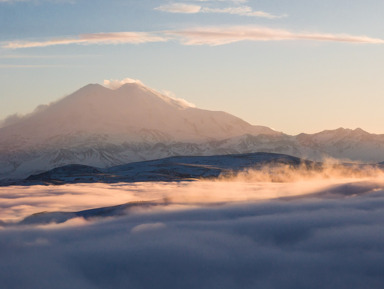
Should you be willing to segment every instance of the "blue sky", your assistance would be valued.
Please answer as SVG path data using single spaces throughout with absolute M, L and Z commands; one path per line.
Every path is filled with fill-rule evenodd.
M 66 95 L 89 83 L 102 83 L 106 79 L 123 79 L 127 77 L 140 80 L 150 87 L 183 98 L 199 107 L 212 110 L 223 110 L 236 115 L 253 124 L 265 125 L 287 133 L 313 132 L 341 127 L 352 128 L 360 127 L 370 132 L 383 133 L 384 83 L 381 78 L 384 73 L 384 22 L 383 18 L 384 2 L 380 0 L 355 1 L 305 0 L 248 1 L 242 0 L 149 1 L 27 0 L 0 0 L 0 119 L 15 113 L 28 113 L 40 104 L 48 103 Z

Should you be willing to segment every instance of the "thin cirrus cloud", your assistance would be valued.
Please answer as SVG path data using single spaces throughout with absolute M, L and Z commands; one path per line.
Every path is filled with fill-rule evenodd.
M 11 49 L 42 47 L 76 44 L 85 45 L 100 44 L 98 45 L 123 44 L 140 44 L 152 42 L 166 42 L 172 40 L 180 42 L 183 45 L 202 45 L 215 46 L 229 44 L 244 41 L 250 41 L 254 42 L 263 41 L 277 41 L 300 40 L 331 42 L 338 42 L 362 44 L 384 44 L 384 39 L 370 37 L 362 35 L 301 32 L 294 32 L 287 30 L 264 27 L 244 26 L 230 26 L 228 27 L 204 27 L 179 30 L 171 30 L 156 32 L 117 32 L 105 33 L 83 34 L 77 36 L 66 38 L 53 39 L 42 41 L 13 41 L 3 44 L 2 48 Z
M 247 16 L 260 17 L 267 18 L 271 19 L 284 17 L 286 15 L 280 16 L 275 15 L 262 11 L 253 11 L 252 7 L 246 6 L 233 7 L 221 8 L 214 8 L 204 7 L 200 5 L 181 3 L 172 3 L 157 7 L 155 10 L 171 13 L 182 13 L 186 14 L 207 13 L 215 13 L 236 15 Z
M 199 5 L 190 4 L 180 3 L 173 3 L 171 4 L 163 5 L 156 8 L 154 9 L 160 11 L 172 13 L 177 13 L 192 14 L 199 13 L 201 10 L 201 6 Z
M 245 3 L 249 1 L 247 0 L 194 0 L 197 2 L 229 2 L 237 4 Z
M 33 3 L 47 2 L 60 4 L 61 3 L 67 3 L 71 4 L 75 3 L 75 0 L 0 0 L 0 3 L 8 3 L 10 4 L 18 2 L 35 2 Z
M 20 48 L 24 48 L 43 47 L 59 45 L 80 44 L 86 45 L 95 44 L 138 44 L 152 42 L 162 42 L 167 40 L 165 36 L 161 36 L 146 32 L 113 32 L 111 33 L 104 33 L 82 34 L 76 37 L 53 39 L 45 41 L 19 41 L 9 42 L 2 47 L 5 48 L 15 49 Z
M 0 68 L 35 68 L 45 68 L 62 67 L 69 67 L 65 65 L 40 65 L 42 64 L 33 65 L 15 64 L 0 64 Z M 72 67 L 73 69 L 73 66 L 69 66 Z M 0 126 L 1 128 L 1 123 Z
M 267 27 L 204 27 L 202 28 L 198 28 L 176 31 L 168 31 L 167 34 L 179 38 L 182 44 L 187 45 L 206 45 L 215 46 L 233 43 L 241 41 L 272 41 L 295 40 L 307 40 L 318 41 L 339 42 L 369 44 L 384 44 L 384 39 L 374 38 L 363 36 L 357 36 L 345 34 L 310 33 L 299 33 L 286 30 L 266 28 Z
M 202 12 L 207 13 L 222 13 L 235 15 L 248 16 L 260 17 L 272 19 L 285 17 L 285 15 L 280 16 L 271 14 L 263 11 L 253 11 L 251 7 L 247 6 L 240 6 L 242 7 L 238 7 L 218 8 L 204 8 L 203 7 Z

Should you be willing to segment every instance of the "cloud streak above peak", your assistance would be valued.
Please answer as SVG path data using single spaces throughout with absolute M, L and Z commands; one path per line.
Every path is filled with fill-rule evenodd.
M 183 45 L 202 45 L 215 46 L 229 44 L 244 41 L 260 42 L 258 41 L 274 41 L 299 40 L 352 43 L 361 44 L 384 44 L 384 39 L 370 37 L 362 35 L 337 34 L 325 33 L 299 32 L 294 32 L 287 30 L 264 27 L 248 26 L 219 26 L 215 27 L 199 27 L 180 30 L 170 30 L 154 32 L 135 32 L 131 31 L 123 32 L 95 33 L 86 34 L 65 38 L 59 38 L 40 41 L 26 41 L 20 40 L 7 42 L 3 43 L 2 48 L 8 49 L 32 48 L 74 44 L 81 45 L 141 44 L 153 42 L 166 42 L 172 40 L 177 41 Z

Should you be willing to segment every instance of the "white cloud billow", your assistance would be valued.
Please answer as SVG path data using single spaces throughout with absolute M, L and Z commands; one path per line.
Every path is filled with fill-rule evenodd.
M 192 107 L 197 107 L 192 103 L 191 103 L 184 99 L 176 97 L 176 95 L 172 92 L 168 90 L 163 90 L 159 92 L 146 86 L 143 82 L 137 79 L 127 78 L 125 78 L 121 80 L 114 79 L 106 80 L 103 81 L 103 85 L 106 87 L 114 90 L 119 88 L 125 84 L 130 83 L 135 83 L 145 87 L 161 97 L 167 101 L 172 101 L 170 102 L 176 103 L 181 107 L 185 108 Z
M 176 97 L 175 93 L 172 92 L 168 90 L 162 90 L 161 93 L 169 98 L 170 98 L 177 102 L 177 103 L 183 107 L 196 107 L 196 105 L 184 99 Z
M 105 86 L 111 89 L 117 89 L 121 87 L 123 85 L 129 83 L 134 83 L 139 84 L 143 86 L 144 85 L 140 80 L 129 78 L 125 78 L 121 80 L 112 79 L 110 80 L 104 80 L 103 82 L 104 86 Z

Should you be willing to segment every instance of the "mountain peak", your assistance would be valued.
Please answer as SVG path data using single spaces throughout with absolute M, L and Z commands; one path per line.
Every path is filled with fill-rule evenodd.
M 364 134 L 370 134 L 368 132 L 360 128 L 357 128 L 353 130 L 355 133 Z
M 44 110 L 28 115 L 18 121 L 16 125 L 0 129 L 0 143 L 7 139 L 18 139 L 17 143 L 21 146 L 42 145 L 48 142 L 63 140 L 70 143 L 70 139 L 74 138 L 83 142 L 87 139 L 102 135 L 106 139 L 118 139 L 119 141 L 132 142 L 153 141 L 151 142 L 189 141 L 196 142 L 225 139 L 246 134 L 275 134 L 273 130 L 263 130 L 227 113 L 211 111 L 191 107 L 179 100 L 165 95 L 144 85 L 140 81 L 121 84 L 117 89 L 105 87 L 99 84 L 88 84 L 75 92 L 49 105 L 45 106 Z
M 97 83 L 91 83 L 89 84 L 88 84 L 84 86 L 77 90 L 78 91 L 92 91 L 97 90 L 108 89 L 108 88 L 104 86 Z

